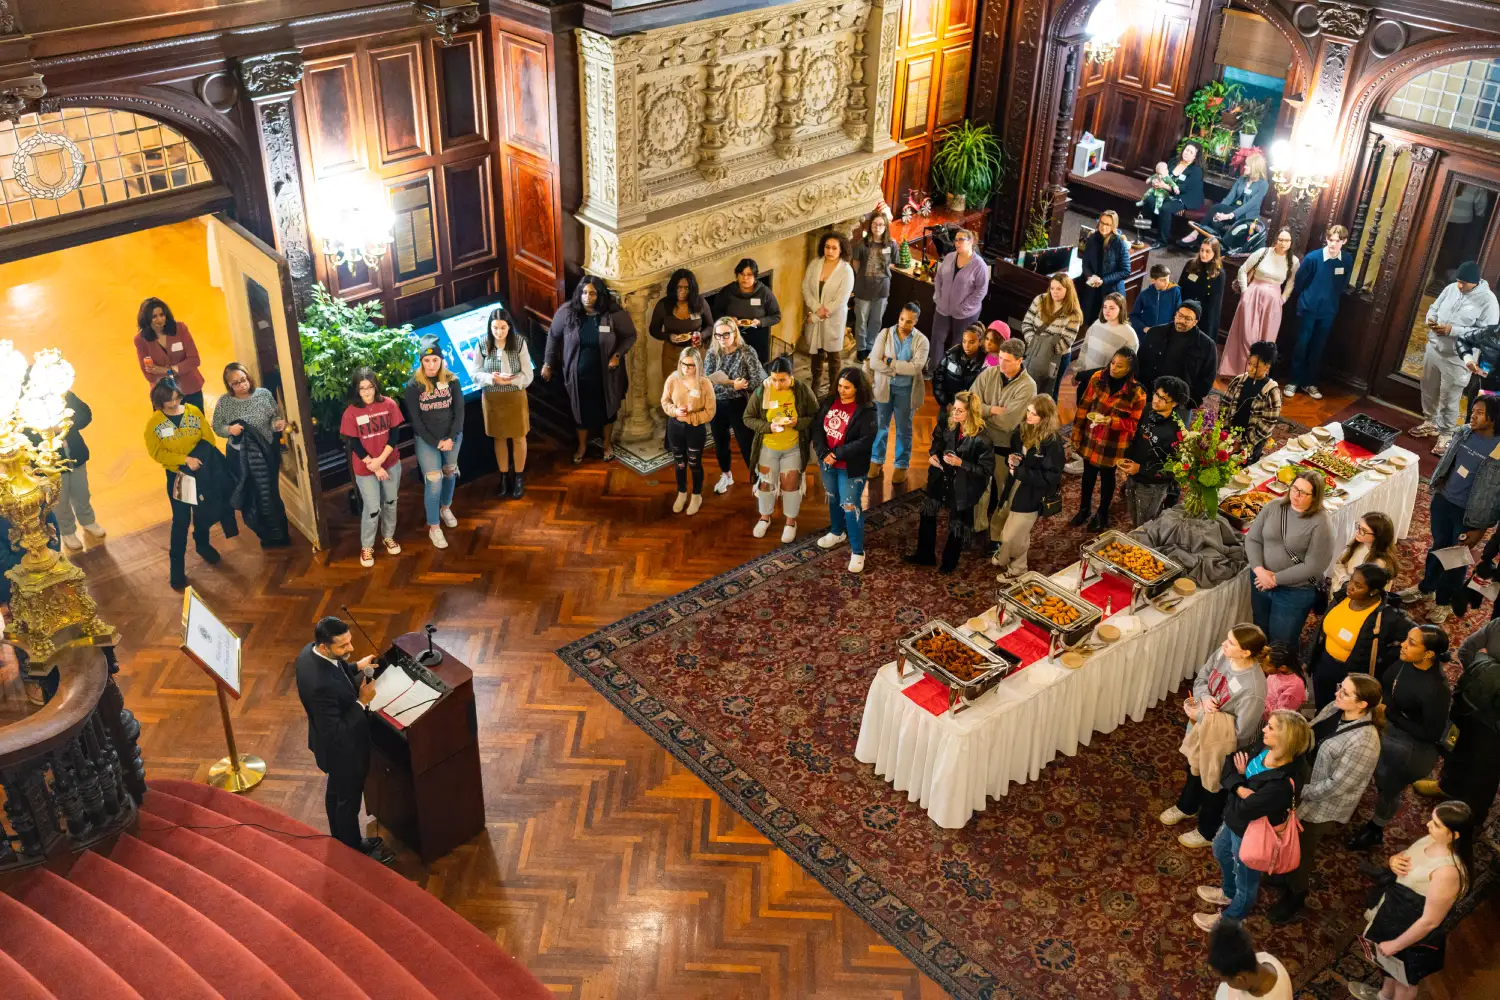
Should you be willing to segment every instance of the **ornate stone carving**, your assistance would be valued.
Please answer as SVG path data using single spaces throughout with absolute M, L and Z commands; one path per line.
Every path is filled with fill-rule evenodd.
M 693 93 L 692 81 L 686 77 L 661 85 L 649 85 L 641 92 L 642 126 L 640 130 L 639 157 L 644 169 L 654 168 L 658 171 L 681 166 L 684 158 L 692 154 L 692 147 L 688 140 L 697 134 L 699 123 L 698 101 Z
M 1343 99 L 1344 85 L 1351 48 L 1348 43 L 1340 41 L 1327 41 L 1321 60 L 1315 91 L 1311 103 L 1314 117 L 1311 122 L 1303 125 L 1303 129 L 1311 129 L 1328 136 L 1334 135 Z
M 19 24 L 10 0 L 0 0 L 0 35 L 13 34 L 19 32 Z
M 265 160 L 265 169 L 273 216 L 276 226 L 278 247 L 285 256 L 294 282 L 307 282 L 313 280 L 314 272 L 310 250 L 305 206 L 296 156 L 295 135 L 290 101 L 276 101 L 259 106 L 259 121 Z
M 890 142 L 889 130 L 885 124 L 891 120 L 899 20 L 899 7 L 897 3 L 887 0 L 885 10 L 881 17 L 875 115 L 870 143 L 866 148 L 873 150 L 877 141 Z M 986 11 L 990 7 L 998 4 L 987 4 Z
M 459 31 L 478 22 L 480 11 L 478 2 L 466 2 L 445 4 L 434 2 L 420 2 L 415 5 L 420 16 L 433 25 L 443 45 L 450 44 Z
M 286 51 L 242 58 L 238 60 L 238 69 L 242 85 L 246 94 L 253 98 L 262 98 L 291 93 L 302 79 L 303 71 L 303 59 L 298 51 Z
M 1371 14 L 1370 8 L 1342 2 L 1338 0 L 1326 0 L 1318 7 L 1317 24 L 1323 35 L 1347 40 L 1352 42 L 1361 39 L 1368 28 Z
M 16 120 L 31 110 L 36 103 L 46 96 L 47 92 L 41 74 L 27 74 L 25 75 L 0 81 L 0 120 Z
M 800 121 L 799 115 L 802 103 L 801 84 L 805 52 L 801 47 L 789 43 L 783 52 L 782 67 L 782 97 L 778 105 L 777 121 L 774 130 L 776 137 L 773 146 L 776 155 L 783 159 L 790 157 L 795 149 L 795 140 Z

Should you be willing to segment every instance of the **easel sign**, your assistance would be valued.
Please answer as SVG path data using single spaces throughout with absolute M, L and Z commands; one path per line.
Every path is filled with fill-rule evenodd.
M 192 587 L 188 587 L 184 594 L 183 623 L 184 640 L 180 648 L 214 680 L 229 754 L 212 765 L 209 772 L 208 783 L 222 789 L 238 793 L 252 788 L 262 780 L 266 771 L 265 761 L 257 756 L 238 753 L 229 710 L 228 695 L 239 698 L 242 690 L 241 639 L 218 618 Z

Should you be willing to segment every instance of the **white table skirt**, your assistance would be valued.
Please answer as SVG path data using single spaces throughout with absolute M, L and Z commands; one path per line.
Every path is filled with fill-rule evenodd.
M 1251 620 L 1249 570 L 1232 581 L 1194 594 L 1167 615 L 1149 607 L 1137 614 L 1145 629 L 1092 655 L 1075 671 L 1049 660 L 1038 661 L 1005 681 L 955 717 L 931 714 L 901 692 L 922 675 L 898 679 L 894 661 L 878 669 L 869 690 L 854 756 L 922 806 L 937 826 L 958 830 L 991 798 L 1006 795 L 1010 784 L 1031 781 L 1060 753 L 1072 756 L 1098 732 L 1109 733 L 1128 718 L 1140 722 L 1147 710 L 1191 678 L 1235 623 Z M 1395 448 L 1412 459 L 1409 467 L 1378 483 L 1363 474 L 1346 484 L 1350 500 L 1332 515 L 1338 553 L 1351 535 L 1355 519 L 1367 511 L 1382 510 L 1394 519 L 1399 538 L 1408 534 L 1419 478 L 1415 456 Z M 1052 577 L 1067 588 L 1077 585 L 1077 563 Z

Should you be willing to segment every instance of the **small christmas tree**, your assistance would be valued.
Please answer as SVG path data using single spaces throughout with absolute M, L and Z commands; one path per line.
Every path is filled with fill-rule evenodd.
M 899 246 L 897 257 L 897 267 L 903 269 L 910 269 L 913 264 L 913 259 L 909 245 L 906 240 L 902 240 Z

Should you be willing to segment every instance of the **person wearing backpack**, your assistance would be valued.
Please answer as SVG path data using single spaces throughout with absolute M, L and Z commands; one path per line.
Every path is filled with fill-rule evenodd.
M 1306 757 L 1314 742 L 1311 726 L 1298 712 L 1283 710 L 1273 713 L 1262 728 L 1262 745 L 1226 757 L 1220 785 L 1228 794 L 1222 824 L 1213 842 L 1213 852 L 1222 872 L 1221 886 L 1197 886 L 1197 895 L 1204 901 L 1223 909 L 1223 916 L 1243 921 L 1255 904 L 1263 872 L 1247 863 L 1241 850 L 1253 824 L 1264 821 L 1274 828 L 1286 824 L 1295 806 L 1296 790 L 1306 785 L 1310 768 Z M 1221 914 L 1195 913 L 1192 921 L 1204 932 L 1212 931 Z M 1296 843 L 1296 832 L 1291 830 L 1292 842 Z

